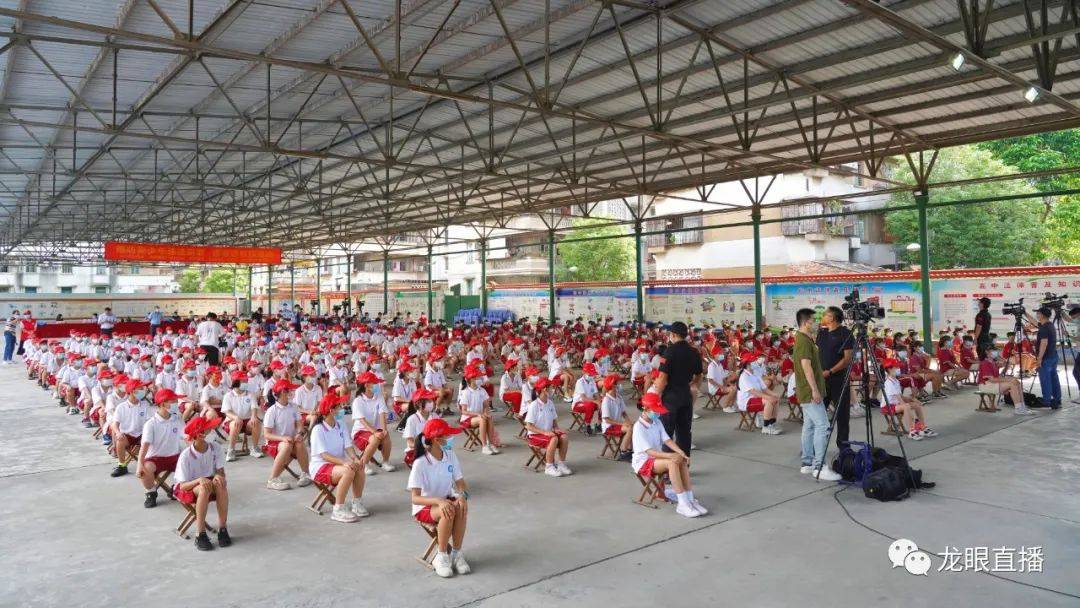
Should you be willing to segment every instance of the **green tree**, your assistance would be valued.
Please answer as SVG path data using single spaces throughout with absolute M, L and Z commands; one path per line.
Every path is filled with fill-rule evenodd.
M 601 226 L 608 221 L 592 218 L 580 218 L 575 220 L 573 228 L 568 234 L 568 239 L 574 241 L 557 244 L 558 257 L 556 268 L 556 278 L 561 281 L 613 281 L 630 280 L 634 275 L 634 243 L 632 238 L 605 238 L 600 240 L 582 241 L 575 240 L 600 237 L 627 236 L 623 228 L 616 226 Z M 576 267 L 574 273 L 569 270 Z
M 201 291 L 207 293 L 232 293 L 234 286 L 234 271 L 230 268 L 215 268 L 209 272 L 202 285 Z M 235 274 L 236 283 L 235 287 L 236 293 L 241 294 L 246 293 L 247 287 L 247 276 L 246 271 L 241 272 L 238 269 Z
M 194 267 L 188 267 L 183 270 L 178 279 L 179 289 L 181 293 L 196 293 L 200 291 L 202 279 L 200 271 Z
M 1046 229 L 1041 216 L 1041 202 L 1038 198 L 932 208 L 927 213 L 931 267 L 936 269 L 1028 265 L 1041 260 Z M 1010 170 L 986 150 L 970 146 L 941 149 L 932 174 L 932 183 L 1007 174 Z M 988 197 L 1022 193 L 1030 191 L 1024 184 L 1013 181 L 977 184 L 931 189 L 931 202 Z M 886 213 L 886 227 L 900 245 L 918 241 L 918 220 L 916 210 L 902 210 Z M 893 196 L 889 206 L 908 205 L 914 203 L 910 192 Z M 909 167 L 904 163 L 897 172 L 901 181 L 914 182 Z M 919 263 L 919 253 L 904 251 L 906 262 Z

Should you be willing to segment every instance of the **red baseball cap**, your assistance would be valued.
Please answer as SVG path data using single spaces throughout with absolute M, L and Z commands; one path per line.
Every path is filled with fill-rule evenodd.
M 341 397 L 331 391 L 325 395 L 320 401 L 318 405 L 318 411 L 320 415 L 324 416 L 328 415 L 333 408 L 347 400 L 347 397 Z
M 441 418 L 432 418 L 427 421 L 423 428 L 423 434 L 428 440 L 458 434 L 463 431 L 457 427 L 451 427 L 446 421 Z
M 585 363 L 582 368 L 584 374 L 591 376 L 598 376 L 598 371 L 595 364 L 591 363 Z
M 547 388 L 552 383 L 548 379 L 544 377 L 540 377 L 534 384 L 534 389 L 538 392 Z
M 603 379 L 603 388 L 606 390 L 610 390 L 617 385 L 621 378 L 620 374 L 610 374 Z
M 167 388 L 162 388 L 154 393 L 154 403 L 159 405 L 166 402 L 180 399 L 182 396 Z
M 292 390 L 298 387 L 298 385 L 293 384 L 287 378 L 278 379 L 272 387 L 273 392 L 278 393 L 287 390 Z
M 189 438 L 193 439 L 198 435 L 213 429 L 220 425 L 223 419 L 221 418 L 216 418 L 212 420 L 206 418 L 202 416 L 195 416 L 184 426 L 184 434 Z
M 300 369 L 301 376 L 314 376 L 318 373 L 315 367 L 311 365 L 305 365 Z
M 882 361 L 881 365 L 883 369 L 900 368 L 900 363 L 897 359 L 893 358 L 887 358 Z
M 668 409 L 663 404 L 659 394 L 651 392 L 647 392 L 642 397 L 640 401 L 642 407 L 660 414 L 668 414 Z
M 370 371 L 366 371 L 359 376 L 356 380 L 358 384 L 376 384 L 381 383 L 380 378 Z
M 412 396 L 412 402 L 416 403 L 422 401 L 429 400 L 433 400 L 437 398 L 438 394 L 434 391 L 422 388 L 415 391 Z

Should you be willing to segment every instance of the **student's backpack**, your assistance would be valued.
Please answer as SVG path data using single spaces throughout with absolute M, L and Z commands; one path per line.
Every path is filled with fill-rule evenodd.
M 1041 398 L 1030 392 L 1023 392 L 1024 404 L 1030 408 L 1039 408 L 1048 407 L 1043 403 Z M 1015 405 L 1010 394 L 1006 392 L 1003 396 L 1004 403 L 1008 405 Z
M 833 470 L 839 474 L 845 482 L 858 484 L 862 485 L 867 475 L 873 471 L 873 453 L 868 443 L 855 441 L 843 442 L 838 454 L 834 459 L 832 466 Z
M 893 468 L 884 467 L 868 474 L 863 482 L 864 496 L 884 502 L 902 500 L 910 496 L 910 491 L 901 472 Z
M 906 485 L 910 489 L 928 489 L 937 486 L 932 482 L 924 482 L 922 478 L 922 470 L 911 468 L 905 458 L 898 456 L 888 456 L 884 463 L 884 467 L 896 470 L 900 473 Z

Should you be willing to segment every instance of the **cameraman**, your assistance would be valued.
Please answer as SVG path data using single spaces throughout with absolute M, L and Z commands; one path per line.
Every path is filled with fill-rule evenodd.
M 839 307 L 831 306 L 826 309 L 821 320 L 821 326 L 816 337 L 822 371 L 825 381 L 825 403 L 836 407 L 835 422 L 837 447 L 841 447 L 849 438 L 850 400 L 850 390 L 844 390 L 845 380 L 845 373 L 852 358 L 854 343 L 853 334 L 843 323 L 843 312 Z
M 1044 405 L 1053 409 L 1059 409 L 1061 405 L 1061 387 L 1057 372 L 1058 358 L 1056 348 L 1056 333 L 1052 320 L 1052 310 L 1048 307 L 1044 306 L 1037 309 L 1035 320 L 1025 310 L 1025 315 L 1029 321 L 1037 322 L 1036 355 L 1039 381 Z
M 1072 304 L 1069 309 L 1069 313 L 1070 321 L 1072 325 L 1071 348 L 1073 355 L 1073 364 L 1072 375 L 1079 388 L 1080 386 L 1080 369 L 1077 364 L 1080 360 L 1080 350 L 1077 349 L 1080 344 L 1080 304 Z M 1080 404 L 1080 393 L 1077 397 L 1071 402 L 1075 404 Z
M 989 311 L 991 304 L 990 298 L 986 297 L 978 298 L 979 310 L 975 317 L 975 327 L 974 332 L 977 356 L 980 361 L 986 358 L 986 354 L 993 347 L 993 341 L 990 330 L 991 322 L 991 315 Z

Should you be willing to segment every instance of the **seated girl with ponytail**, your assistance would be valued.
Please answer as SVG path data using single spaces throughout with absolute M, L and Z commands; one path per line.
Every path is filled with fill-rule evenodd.
M 414 393 L 406 417 L 399 426 L 406 444 L 403 460 L 407 467 L 411 467 L 415 459 L 415 446 L 418 436 L 422 433 L 423 427 L 432 416 L 439 393 L 428 389 L 420 389 Z
M 263 430 L 266 441 L 264 452 L 274 458 L 267 487 L 274 490 L 289 490 L 291 485 L 279 478 L 285 469 L 295 458 L 301 470 L 296 484 L 301 487 L 310 485 L 312 481 L 308 474 L 309 458 L 305 439 L 304 426 L 301 421 L 301 414 L 293 399 L 294 390 L 298 387 L 284 378 L 277 380 L 272 389 L 274 403 L 266 411 L 263 422 Z
M 340 406 L 348 400 L 342 399 L 336 391 L 330 391 L 320 402 L 311 425 L 311 458 L 309 473 L 315 482 L 334 488 L 334 503 L 332 520 L 350 524 L 370 514 L 360 500 L 364 488 L 365 474 L 362 462 L 348 438 L 344 425 L 344 414 Z M 351 486 L 353 497 L 351 502 L 346 501 Z
M 425 422 L 422 432 L 414 441 L 415 457 L 406 488 L 411 492 L 412 514 L 417 521 L 436 528 L 436 540 L 438 551 L 433 561 L 433 569 L 438 576 L 448 578 L 456 574 L 468 574 L 471 570 L 461 551 L 467 524 L 468 508 L 468 492 L 458 459 L 453 451 L 447 445 L 451 437 L 461 432 L 459 428 L 450 427 L 442 418 L 432 418 Z
M 676 513 L 688 518 L 692 518 L 707 514 L 707 510 L 694 498 L 693 491 L 690 480 L 689 465 L 690 459 L 667 434 L 660 420 L 660 416 L 668 412 L 657 393 L 646 393 L 641 400 L 643 412 L 634 425 L 633 434 L 633 454 L 631 465 L 636 474 L 646 478 L 667 473 L 677 497 Z M 665 446 L 672 451 L 668 452 L 662 451 Z
M 382 455 L 382 471 L 391 472 L 396 469 L 390 462 L 392 446 L 387 426 L 387 409 L 384 401 L 374 395 L 374 384 L 378 382 L 378 377 L 370 372 L 365 372 L 358 377 L 359 391 L 351 405 L 352 419 L 352 437 L 354 446 L 361 452 L 361 459 L 365 466 L 365 472 L 369 475 L 375 474 L 376 470 L 369 464 L 377 449 Z

